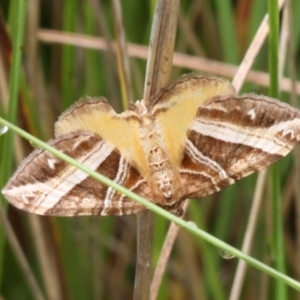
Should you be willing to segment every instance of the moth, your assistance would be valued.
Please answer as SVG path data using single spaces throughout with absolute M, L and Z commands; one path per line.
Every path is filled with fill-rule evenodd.
M 217 192 L 240 179 L 271 164 L 290 152 L 300 139 L 300 110 L 269 97 L 252 94 L 237 95 L 233 87 L 228 81 L 211 76 L 203 76 L 190 74 L 182 77 L 174 84 L 152 99 L 150 108 L 146 107 L 143 100 L 137 102 L 126 111 L 118 115 L 104 98 L 87 98 L 76 103 L 61 115 L 55 125 L 55 140 L 48 141 L 50 145 L 139 195 L 174 213 L 178 213 L 185 199 L 202 197 Z M 146 209 L 143 206 L 90 177 L 82 171 L 60 160 L 44 150 L 38 149 L 26 158 L 3 189 L 2 192 L 11 204 L 26 211 L 44 215 L 68 216 L 81 215 L 121 215 L 138 213 Z

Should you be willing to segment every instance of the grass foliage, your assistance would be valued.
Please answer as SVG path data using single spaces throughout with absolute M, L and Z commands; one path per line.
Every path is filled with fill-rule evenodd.
M 247 233 L 249 213 L 253 207 L 253 199 L 257 181 L 257 174 L 247 178 L 221 192 L 200 200 L 191 201 L 184 220 L 175 220 L 188 230 L 180 229 L 161 286 L 158 299 L 289 299 L 294 299 L 299 292 L 299 283 L 292 281 L 290 277 L 300 281 L 300 230 L 299 151 L 295 148 L 294 153 L 278 163 L 263 185 L 251 246 L 250 257 L 244 256 L 237 249 L 243 248 L 243 241 Z M 116 55 L 109 50 L 111 41 L 117 38 L 112 1 L 82 1 L 76 0 L 56 1 L 12 1 L 0 0 L 2 15 L 0 26 L 1 33 L 7 28 L 11 43 L 3 37 L 0 46 L 0 116 L 45 141 L 52 137 L 54 123 L 60 113 L 78 99 L 84 96 L 105 96 L 118 112 L 122 110 L 122 94 Z M 39 289 L 46 299 L 131 299 L 133 294 L 136 254 L 136 221 L 134 216 L 118 217 L 81 217 L 71 218 L 37 217 L 8 206 L 2 195 L 0 205 L 7 215 Z M 227 74 L 231 79 L 230 64 L 239 65 L 267 11 L 271 14 L 270 37 L 256 57 L 252 69 L 271 74 L 271 95 L 278 93 L 281 81 L 277 82 L 282 76 L 296 82 L 298 78 L 295 73 L 299 66 L 300 28 L 300 1 L 292 0 L 286 7 L 287 11 L 278 18 L 275 0 L 232 1 L 224 0 L 182 1 L 181 5 L 175 51 L 224 63 L 216 71 L 216 75 Z M 39 299 L 38 295 L 22 271 L 22 265 L 8 235 L 0 224 L 0 295 L 7 299 Z M 123 24 L 128 43 L 144 46 L 148 45 L 155 1 L 121 1 L 123 13 Z M 32 144 L 18 138 L 13 139 L 13 134 L 11 129 L 7 134 L 0 136 L 0 189 L 21 160 L 32 151 Z M 133 55 L 129 47 L 132 87 L 135 100 L 141 98 L 147 57 L 140 46 Z M 153 208 L 157 212 L 153 253 L 153 265 L 157 262 L 172 217 Z M 243 91 L 268 94 L 269 85 L 259 78 L 244 83 Z M 300 90 L 298 82 L 295 89 L 291 83 L 280 95 L 281 100 L 296 103 L 295 99 Z M 86 45 L 90 36 L 104 38 L 104 49 L 94 49 Z M 278 48 L 278 31 L 290 34 L 284 54 Z M 229 256 L 231 252 L 247 261 L 245 278 L 237 273 L 238 258 Z M 173 80 L 180 74 L 190 72 L 189 68 L 174 65 L 172 76 Z M 69 45 L 66 37 L 61 38 L 63 32 L 74 34 L 76 45 Z M 233 287 L 235 281 L 239 282 L 240 296 L 234 296 Z M 283 74 L 278 75 L 278 64 L 282 58 L 284 62 Z M 277 275 L 259 262 L 278 270 Z M 196 71 L 214 72 L 213 65 L 211 71 L 204 67 Z M 219 253 L 219 247 L 232 251 Z M 229 243 L 233 248 L 229 248 L 219 240 Z M 46 39 L 50 29 L 52 34 L 51 39 Z M 276 279 L 268 275 L 272 272 Z

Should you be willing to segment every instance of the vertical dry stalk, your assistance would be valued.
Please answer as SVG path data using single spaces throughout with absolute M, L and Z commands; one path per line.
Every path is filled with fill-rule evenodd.
M 241 89 L 242 85 L 243 84 L 250 69 L 253 64 L 256 57 L 263 44 L 265 41 L 269 31 L 268 20 L 268 15 L 266 15 L 262 21 L 260 27 L 259 27 L 255 36 L 244 57 L 240 65 L 238 70 L 235 75 L 232 82 L 233 86 L 235 87 L 237 91 Z M 280 10 L 282 8 L 285 1 L 283 0 L 278 0 L 278 5 Z
M 116 51 L 118 63 L 119 76 L 121 85 L 122 98 L 123 108 L 127 110 L 129 103 L 133 101 L 133 97 L 131 79 L 129 63 L 129 59 L 127 51 L 126 37 L 124 28 L 123 23 L 121 9 L 121 3 L 117 0 L 113 0 L 114 13 L 114 17 L 116 37 Z
M 39 300 L 44 300 L 45 298 L 42 292 L 27 260 L 23 252 L 16 236 L 7 218 L 5 213 L 1 207 L 0 209 L 0 222 L 5 232 L 10 245 L 13 250 L 18 262 L 21 269 L 23 273 L 34 298 L 34 299 Z
M 179 228 L 177 224 L 171 223 L 170 225 L 162 248 L 160 254 L 154 274 L 150 290 L 151 300 L 155 300 L 157 297 L 158 293 L 166 267 L 168 261 L 175 241 L 178 234 Z M 183 206 L 183 211 L 186 212 L 186 210 L 189 204 L 189 200 L 186 200 Z
M 159 0 L 157 4 L 151 34 L 144 88 L 144 94 L 143 98 L 148 109 L 151 109 L 151 96 L 155 94 L 168 85 L 171 72 L 174 48 L 178 16 L 179 12 L 179 0 Z M 147 211 L 137 215 L 137 254 L 136 277 L 134 293 L 134 300 L 149 299 L 151 272 L 151 253 L 153 236 L 154 222 L 154 213 Z

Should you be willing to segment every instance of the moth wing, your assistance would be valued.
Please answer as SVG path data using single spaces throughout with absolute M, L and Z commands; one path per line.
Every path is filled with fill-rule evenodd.
M 189 128 L 194 121 L 198 108 L 208 100 L 218 95 L 234 95 L 235 91 L 230 82 L 222 79 L 211 76 L 202 76 L 194 74 L 190 74 L 182 77 L 172 86 L 160 94 L 154 101 L 154 105 L 152 110 L 155 117 L 155 121 L 161 133 L 163 142 L 169 154 L 170 159 L 174 165 L 179 167 L 181 162 L 184 148 L 187 138 L 187 133 Z
M 128 110 L 118 115 L 111 106 L 107 102 L 105 98 L 101 97 L 102 98 L 91 98 L 81 99 L 63 113 L 59 118 L 55 125 L 55 136 L 58 137 L 61 135 L 77 130 L 86 130 L 97 134 L 105 140 L 115 146 L 130 163 L 139 168 L 144 177 L 147 172 L 147 163 L 145 159 L 141 142 L 139 117 L 134 110 Z
M 220 190 L 240 179 L 250 174 L 268 166 L 289 153 L 300 140 L 300 111 L 291 106 L 271 98 L 249 94 L 238 97 L 217 97 L 207 102 L 198 109 L 196 117 L 189 129 L 188 138 L 185 148 L 180 172 L 181 176 L 181 183 L 186 197 L 202 197 Z
M 37 149 L 27 158 L 23 162 L 2 191 L 9 202 L 18 208 L 31 212 L 44 215 L 68 216 L 81 215 L 119 215 L 136 213 L 141 211 L 145 208 L 107 186 L 90 177 L 82 171 L 55 157 L 47 151 Z M 146 198 L 151 198 L 151 192 L 145 180 L 135 168 L 110 144 L 106 142 L 97 134 L 84 131 L 78 131 L 60 136 L 56 139 L 49 142 L 50 145 L 82 163 L 91 169 L 98 172 L 134 192 Z

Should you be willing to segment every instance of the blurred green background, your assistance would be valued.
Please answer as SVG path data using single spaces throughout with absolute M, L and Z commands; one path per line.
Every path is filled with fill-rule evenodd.
M 78 0 L 27 1 L 20 12 L 23 1 L 0 0 L 1 17 L 0 48 L 0 116 L 9 118 L 27 131 L 45 141 L 53 137 L 53 125 L 60 113 L 78 99 L 85 96 L 105 96 L 119 113 L 123 108 L 116 56 L 109 50 L 109 44 L 118 37 L 114 24 L 114 14 L 112 1 Z M 46 299 L 132 299 L 136 254 L 136 216 L 116 217 L 85 217 L 63 218 L 35 216 L 9 206 L 2 196 L 1 203 L 7 214 L 31 268 Z M 212 69 L 200 69 L 196 71 L 214 72 L 212 60 L 225 63 L 218 67 L 216 75 L 226 74 L 231 79 L 230 65 L 239 65 L 268 9 L 268 1 L 264 0 L 193 0 L 181 2 L 175 51 L 208 60 Z M 180 230 L 160 290 L 159 299 L 228 299 L 238 263 L 237 258 L 225 259 L 218 249 Z M 253 175 L 221 192 L 200 200 L 191 201 L 186 218 L 215 236 L 239 249 L 242 245 L 253 197 L 257 175 Z M 278 163 L 280 178 L 281 215 L 283 227 L 284 274 L 300 280 L 299 254 L 300 250 L 299 199 L 297 193 L 299 175 L 297 169 L 299 154 L 296 148 L 294 157 L 290 155 Z M 0 224 L 0 299 L 35 299 L 20 268 L 20 264 L 5 237 Z M 274 235 L 280 234 L 274 228 L 271 203 L 272 185 L 267 179 L 250 255 L 272 266 L 277 254 L 274 250 Z M 138 46 L 147 46 L 155 7 L 155 1 L 122 1 L 123 24 L 127 42 Z M 275 299 L 278 282 L 259 270 L 249 266 L 242 288 L 242 299 Z M 0 164 L 1 188 L 23 157 L 29 154 L 33 148 L 27 141 L 15 138 L 13 147 L 4 141 L 0 136 L 1 158 Z M 290 1 L 290 22 L 292 44 L 288 45 L 283 75 L 288 78 L 299 65 L 300 1 Z M 10 42 L 16 38 L 18 22 L 22 22 L 22 15 L 26 18 L 23 41 L 19 88 L 15 104 L 9 104 L 9 71 L 14 59 Z M 137 47 L 135 56 L 131 53 L 133 45 L 129 45 L 129 52 L 134 100 L 142 98 L 146 61 L 142 47 Z M 153 263 L 158 259 L 169 222 L 157 216 L 153 249 Z M 268 72 L 269 49 L 266 41 L 255 61 L 252 70 Z M 244 83 L 243 91 L 267 94 L 269 86 L 258 80 Z M 180 75 L 193 71 L 183 64 L 179 66 L 173 65 L 172 82 Z M 93 50 L 86 45 L 91 37 L 102 37 L 104 47 Z M 287 287 L 285 299 L 297 299 L 299 293 Z M 290 101 L 292 94 L 285 90 L 280 97 L 283 101 Z M 71 33 L 76 45 L 69 45 L 68 38 L 61 33 Z M 283 24 L 284 14 L 280 14 L 280 28 L 284 28 Z M 15 115 L 8 113 L 15 108 Z M 11 166 L 6 161 L 14 161 Z

